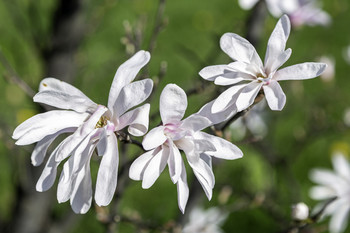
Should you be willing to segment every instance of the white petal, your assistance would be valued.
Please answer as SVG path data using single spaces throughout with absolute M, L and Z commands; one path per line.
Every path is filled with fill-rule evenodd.
M 51 188 L 54 183 L 56 176 L 57 172 L 57 168 L 60 162 L 56 162 L 55 159 L 58 149 L 65 141 L 70 140 L 70 137 L 68 137 L 60 143 L 51 154 L 37 182 L 36 186 L 36 190 L 40 192 L 43 192 Z
M 182 170 L 182 158 L 180 152 L 176 146 L 174 145 L 172 141 L 169 141 L 169 149 L 170 151 L 168 160 L 168 164 L 170 176 L 174 184 L 179 180 Z
M 48 148 L 55 139 L 61 134 L 70 132 L 74 132 L 75 128 L 67 128 L 54 133 L 56 134 L 49 135 L 45 137 L 40 141 L 37 143 L 32 153 L 31 157 L 31 161 L 34 166 L 40 166 L 43 161 L 46 155 L 47 150 Z
M 133 82 L 129 84 L 128 84 L 122 88 L 114 106 L 114 113 L 115 117 L 118 117 L 125 113 L 125 112 L 141 103 L 148 98 L 152 90 L 153 86 L 153 81 L 150 79 L 144 79 L 144 80 Z
M 236 102 L 237 111 L 239 112 L 249 107 L 253 103 L 261 88 L 263 84 L 261 83 L 255 82 L 251 82 L 243 88 L 239 94 L 237 99 Z
M 108 110 L 106 107 L 99 105 L 97 109 L 90 117 L 90 118 L 81 125 L 72 136 L 71 140 L 61 147 L 57 154 L 56 161 L 61 161 L 67 157 L 84 139 L 85 138 L 95 129 L 96 124 L 102 115 Z M 100 130 L 103 128 L 99 128 Z
M 319 200 L 323 200 L 335 197 L 337 196 L 335 192 L 331 188 L 323 186 L 315 186 L 310 189 L 309 195 L 312 199 Z
M 268 42 L 267 47 L 265 58 L 265 69 L 269 71 L 273 71 L 272 66 L 276 59 L 279 58 L 282 53 L 284 53 L 287 40 L 289 36 L 291 25 L 290 27 L 290 22 L 288 17 L 287 15 L 283 15 L 279 20 L 276 25 L 270 37 Z
M 75 181 L 73 190 L 71 195 L 70 202 L 72 208 L 75 213 L 84 214 L 89 210 L 91 205 L 92 199 L 92 185 L 90 171 L 90 160 L 88 160 L 83 169 L 79 172 Z
M 182 128 L 188 129 L 191 131 L 195 132 L 203 129 L 208 127 L 212 125 L 212 123 L 208 118 L 203 116 L 199 114 L 193 114 L 191 115 L 182 121 L 181 129 Z
M 252 8 L 258 1 L 259 0 L 239 0 L 238 2 L 241 8 L 245 9 L 243 10 L 248 10 Z
M 197 132 L 194 136 L 195 139 L 202 139 L 210 141 L 215 147 L 217 149 L 214 151 L 208 151 L 204 153 L 208 154 L 208 155 L 223 159 L 227 159 L 231 160 L 241 158 L 243 155 L 242 151 L 236 146 L 230 142 L 219 137 L 214 136 L 203 132 Z
M 102 158 L 98 172 L 96 184 L 95 194 L 95 198 L 96 204 L 100 206 L 104 206 L 108 205 L 111 201 L 114 195 L 115 190 L 117 185 L 118 171 L 119 157 L 117 139 L 115 134 L 110 134 L 107 139 L 107 147 L 105 153 Z
M 147 64 L 150 59 L 150 55 L 149 52 L 141 50 L 134 55 L 120 66 L 116 72 L 111 87 L 109 94 L 108 104 L 108 108 L 112 111 L 112 116 L 115 111 L 117 107 L 116 105 L 116 101 L 119 95 L 122 88 L 128 84 L 133 81 L 140 69 Z
M 249 84 L 242 84 L 240 85 L 236 85 L 229 88 L 220 94 L 214 102 L 212 106 L 212 113 L 216 113 L 224 111 L 226 108 L 234 104 L 235 101 L 238 97 L 238 93 Z
M 67 83 L 54 78 L 46 78 L 41 81 L 39 88 L 39 92 L 34 97 L 34 102 L 42 103 L 63 109 L 71 109 L 78 112 L 91 112 L 96 109 L 97 105 L 78 89 L 71 85 Z
M 119 123 L 117 126 L 116 130 L 120 130 L 129 125 L 128 132 L 131 134 L 135 136 L 140 136 L 144 135 L 147 131 L 148 130 L 149 118 L 150 104 L 145 104 L 141 106 L 126 113 L 119 118 Z
M 329 224 L 329 228 L 331 233 L 343 233 L 346 228 L 349 216 L 350 211 L 350 207 L 349 203 L 345 203 L 342 205 L 334 212 Z
M 217 113 L 213 113 L 212 111 L 212 107 L 215 101 L 215 100 L 212 101 L 204 105 L 197 113 L 198 114 L 205 117 L 206 118 L 211 122 L 211 125 L 220 123 L 226 120 L 236 113 L 237 112 L 235 104 L 230 105 L 223 111 Z
M 102 130 L 100 134 L 99 141 L 98 141 L 96 146 L 97 148 L 97 154 L 100 156 L 104 155 L 106 153 L 107 145 L 108 147 L 107 133 L 105 129 L 103 130 Z
M 339 152 L 332 156 L 332 161 L 334 169 L 339 175 L 346 179 L 350 179 L 350 165 L 348 161 L 345 158 L 343 154 Z
M 320 168 L 311 170 L 310 174 L 309 175 L 311 180 L 315 182 L 316 183 L 327 186 L 331 186 L 333 184 L 338 182 L 339 178 L 336 174 L 329 170 L 323 169 L 318 169 Z
M 134 180 L 142 180 L 144 172 L 150 161 L 154 156 L 160 152 L 161 153 L 162 153 L 160 147 L 159 147 L 155 149 L 147 152 L 139 156 L 131 165 L 129 171 L 129 177 Z
M 195 140 L 194 141 L 195 146 L 195 150 L 199 153 L 211 151 L 216 151 L 216 148 L 214 144 L 209 140 L 202 138 L 197 139 L 196 137 L 197 133 L 194 136 Z M 200 133 L 202 132 L 197 132 Z
M 274 80 L 275 79 L 279 81 L 284 80 L 301 80 L 314 78 L 322 74 L 326 68 L 328 66 L 327 65 L 323 63 L 319 63 L 305 62 L 307 63 L 303 63 L 290 66 L 277 71 L 274 76 Z
M 24 145 L 31 144 L 38 141 L 42 140 L 45 136 L 53 134 L 61 130 L 66 128 L 77 127 L 81 125 L 84 121 L 87 118 L 88 114 L 82 114 L 71 111 L 55 110 L 44 113 L 36 115 L 28 119 L 21 124 L 15 129 L 12 137 L 19 140 L 15 143 L 18 145 Z
M 168 160 L 169 154 L 168 150 L 161 150 L 154 156 L 153 157 L 146 168 L 143 175 L 142 187 L 143 189 L 147 189 L 151 187 L 158 178 L 164 169 L 166 165 Z
M 160 106 L 159 108 L 161 117 L 163 124 L 164 125 L 168 123 L 176 123 L 180 121 L 183 117 L 185 113 L 187 106 L 187 98 L 186 94 L 181 88 L 174 84 L 168 84 L 163 90 L 160 96 Z
M 182 170 L 180 178 L 177 183 L 177 184 L 178 204 L 181 211 L 183 213 L 185 212 L 185 208 L 188 200 L 189 194 L 189 190 L 188 186 L 187 181 L 186 169 L 182 160 L 181 161 L 181 167 L 182 165 L 181 172 Z
M 221 37 L 220 41 L 220 45 L 222 50 L 234 60 L 239 61 L 241 61 L 258 67 L 262 67 L 262 62 L 253 45 L 248 41 L 242 37 L 234 33 L 226 33 Z
M 200 76 L 204 79 L 209 81 L 213 81 L 218 77 L 222 76 L 223 74 L 232 72 L 232 69 L 227 65 L 215 65 L 211 66 L 208 66 L 202 69 L 199 73 Z
M 267 102 L 271 110 L 276 110 L 281 111 L 285 105 L 286 101 L 286 97 L 281 87 L 277 81 L 272 80 L 268 85 L 264 85 L 263 88 Z
M 270 74 L 275 72 L 278 69 L 290 58 L 292 51 L 289 47 L 288 49 L 284 51 L 284 52 L 279 55 L 279 57 L 275 58 L 271 64 L 269 68 L 268 66 L 265 71 Z
M 164 134 L 164 126 L 161 126 L 154 128 L 147 133 L 144 137 L 142 144 L 144 149 L 146 150 L 150 150 L 155 148 L 163 144 L 167 139 L 167 138 Z

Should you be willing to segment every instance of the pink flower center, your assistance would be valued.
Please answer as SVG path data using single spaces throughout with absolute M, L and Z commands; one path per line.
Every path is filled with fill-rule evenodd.
M 169 138 L 173 140 L 178 140 L 185 136 L 186 135 L 186 131 L 180 128 L 180 123 L 176 124 L 171 123 L 167 124 L 166 124 L 163 133 Z

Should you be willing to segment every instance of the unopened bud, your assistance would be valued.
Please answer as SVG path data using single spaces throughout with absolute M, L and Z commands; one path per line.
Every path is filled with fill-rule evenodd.
M 309 210 L 308 206 L 304 203 L 300 202 L 292 206 L 292 217 L 293 219 L 298 221 L 302 221 L 307 219 L 309 215 Z

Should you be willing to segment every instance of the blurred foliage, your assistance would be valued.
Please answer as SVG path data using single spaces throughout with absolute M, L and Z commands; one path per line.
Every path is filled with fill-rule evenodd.
M 345 110 L 349 107 L 350 94 L 349 65 L 343 58 L 343 49 L 350 44 L 349 13 L 350 2 L 346 0 L 323 0 L 324 9 L 332 16 L 333 22 L 329 27 L 303 27 L 292 30 L 286 46 L 293 49 L 293 53 L 286 65 L 318 60 L 323 55 L 331 56 L 336 60 L 335 78 L 327 82 L 319 78 L 302 82 L 296 81 L 283 82 L 282 86 L 287 96 L 287 104 L 282 112 L 273 112 L 266 108 L 265 120 L 269 131 L 265 138 L 257 140 L 249 133 L 242 141 L 232 141 L 244 151 L 244 157 L 236 161 L 219 161 L 214 171 L 216 182 L 212 200 L 208 202 L 203 191 L 201 201 L 206 207 L 218 205 L 232 212 L 223 227 L 226 232 L 278 232 L 289 227 L 291 206 L 301 201 L 312 207 L 317 204 L 308 197 L 308 191 L 312 184 L 308 177 L 309 169 L 316 167 L 331 167 L 330 156 L 334 150 L 341 150 L 350 155 L 350 130 L 343 120 Z M 213 1 L 191 0 L 166 1 L 165 19 L 167 24 L 160 33 L 148 67 L 151 78 L 156 78 L 162 61 L 167 62 L 167 71 L 160 83 L 151 104 L 151 114 L 156 114 L 156 119 L 149 124 L 151 128 L 161 121 L 157 114 L 159 93 L 167 83 L 176 83 L 187 91 L 201 79 L 197 73 L 205 66 L 230 62 L 230 58 L 219 49 L 219 37 L 226 32 L 234 32 L 243 36 L 246 32 L 246 21 L 252 12 L 240 10 L 237 1 L 227 0 Z M 86 33 L 74 57 L 76 72 L 72 83 L 97 103 L 106 103 L 111 82 L 118 66 L 128 58 L 125 42 L 125 27 L 141 30 L 141 49 L 147 49 L 151 39 L 158 2 L 153 0 L 114 0 L 95 1 L 87 0 L 82 2 Z M 45 77 L 45 62 L 41 49 L 50 43 L 53 13 L 57 5 L 56 1 L 0 0 L 0 51 L 19 77 L 36 91 L 41 79 Z M 23 121 L 42 110 L 16 84 L 8 82 L 6 78 L 14 74 L 2 63 L 0 70 L 0 224 L 6 225 L 16 218 L 15 211 L 19 185 L 37 177 L 21 177 L 30 174 L 23 168 L 30 165 L 31 146 L 17 147 L 11 137 L 14 128 Z M 167 169 L 149 190 L 143 190 L 140 183 L 131 180 L 120 201 L 119 214 L 147 221 L 156 226 L 169 226 L 181 216 L 177 206 L 176 186 L 172 184 Z M 73 225 L 69 232 L 104 232 L 107 227 L 97 217 L 96 211 L 93 206 L 89 213 L 78 219 Z M 215 93 L 209 92 L 190 97 L 186 116 L 196 111 L 205 103 L 214 98 Z M 262 40 L 257 49 L 263 59 L 268 38 L 278 20 L 268 15 Z M 55 203 L 54 212 L 50 214 L 53 222 L 71 212 L 69 204 L 59 204 Z M 120 232 L 139 232 L 137 226 L 122 220 L 117 227 Z M 142 152 L 130 145 L 128 157 L 133 159 Z M 231 190 L 226 201 L 219 201 L 223 190 Z M 95 180 L 98 161 L 92 161 L 92 176 Z M 192 172 L 188 169 L 189 185 L 193 177 Z M 113 207 L 113 202 L 105 211 Z M 43 166 L 32 169 L 41 170 Z

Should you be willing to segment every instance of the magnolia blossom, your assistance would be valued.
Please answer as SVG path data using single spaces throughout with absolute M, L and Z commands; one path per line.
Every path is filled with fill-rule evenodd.
M 197 207 L 193 209 L 190 213 L 189 219 L 188 223 L 186 223 L 182 231 L 184 233 L 223 233 L 223 231 L 220 227 L 225 221 L 227 219 L 228 215 L 227 213 L 223 211 L 218 208 L 213 207 L 206 210 Z
M 130 168 L 129 175 L 131 179 L 138 180 L 142 180 L 142 187 L 146 189 L 150 188 L 154 183 L 168 164 L 171 179 L 174 184 L 177 184 L 178 202 L 180 210 L 184 212 L 189 193 L 185 166 L 179 150 L 183 150 L 186 156 L 187 160 L 195 175 L 202 186 L 209 200 L 211 199 L 213 186 L 215 182 L 211 164 L 212 156 L 225 159 L 236 159 L 242 157 L 243 155 L 240 149 L 226 140 L 200 131 L 204 128 L 208 127 L 211 123 L 207 118 L 199 114 L 194 114 L 182 120 L 187 107 L 187 97 L 185 93 L 181 88 L 174 84 L 168 84 L 163 90 L 160 97 L 160 112 L 162 125 L 150 130 L 143 140 L 142 145 L 147 152 L 143 154 L 133 162 Z
M 331 22 L 331 18 L 328 13 L 324 12 L 320 7 L 317 0 L 265 0 L 267 7 L 269 11 L 273 16 L 277 18 L 282 16 L 283 14 L 287 14 L 290 18 L 293 26 L 297 27 L 303 25 L 307 25 L 312 26 L 317 25 L 328 26 Z M 243 9 L 247 10 L 252 8 L 259 0 L 238 0 L 239 4 Z
M 350 163 L 346 159 L 343 154 L 339 153 L 339 152 L 332 156 L 332 160 L 334 171 L 329 170 L 325 169 L 313 169 L 310 174 L 310 179 L 319 185 L 311 187 L 310 193 L 310 197 L 316 200 L 328 200 L 331 198 L 336 197 L 336 199 L 327 206 L 324 212 L 325 215 L 332 215 L 329 226 L 330 233 L 340 233 L 345 231 L 349 217 L 350 209 Z
M 278 22 L 269 39 L 264 64 L 264 66 L 254 47 L 245 39 L 234 33 L 227 33 L 222 36 L 220 40 L 220 45 L 223 51 L 236 61 L 226 65 L 217 65 L 206 67 L 198 73 L 206 80 L 212 81 L 216 84 L 225 86 L 229 85 L 233 85 L 221 94 L 212 104 L 212 113 L 218 113 L 236 107 L 237 111 L 241 111 L 252 105 L 259 92 L 263 90 L 269 107 L 273 110 L 282 110 L 286 101 L 286 97 L 278 81 L 289 80 L 301 80 L 313 78 L 321 74 L 326 69 L 326 64 L 322 63 L 311 63 L 311 62 L 294 65 L 278 70 L 289 58 L 291 54 L 291 49 L 284 49 L 290 32 L 290 21 L 285 14 Z
M 97 153 L 102 157 L 97 177 L 95 193 L 95 200 L 98 205 L 103 206 L 108 205 L 112 199 L 117 185 L 118 165 L 119 160 L 117 139 L 115 132 L 128 126 L 129 133 L 135 136 L 144 135 L 148 129 L 148 118 L 150 105 L 148 104 L 129 110 L 144 101 L 152 91 L 153 83 L 151 79 L 145 79 L 140 81 L 132 82 L 139 71 L 150 59 L 150 54 L 144 51 L 140 51 L 120 66 L 115 75 L 109 94 L 108 107 L 96 104 L 79 90 L 69 84 L 53 78 L 45 78 L 40 84 L 39 91 L 34 97 L 34 101 L 65 110 L 54 110 L 31 117 L 16 128 L 13 135 L 17 145 L 25 145 L 37 142 L 36 146 L 32 154 L 31 159 L 34 166 L 40 165 L 43 161 L 49 146 L 58 136 L 64 133 L 71 133 L 55 149 L 51 154 L 37 183 L 36 188 L 40 192 L 48 190 L 53 184 L 55 180 L 58 166 L 62 161 L 68 158 L 64 165 L 59 181 L 57 191 L 57 198 L 59 202 L 70 201 L 73 210 L 77 213 L 86 213 L 91 206 L 92 196 L 92 188 L 90 170 L 90 159 L 96 147 Z

